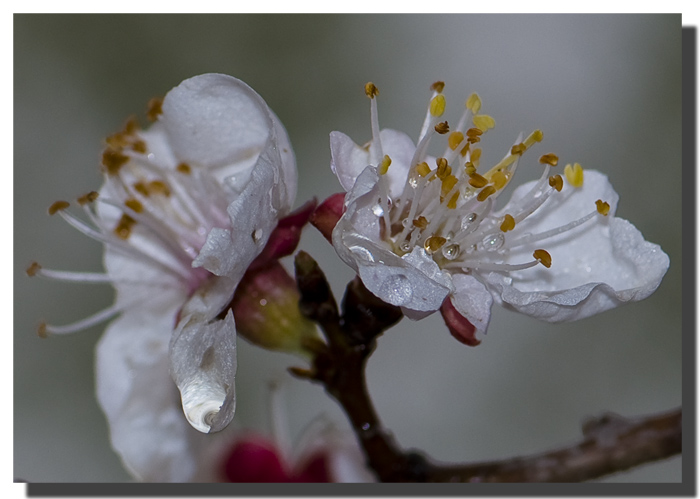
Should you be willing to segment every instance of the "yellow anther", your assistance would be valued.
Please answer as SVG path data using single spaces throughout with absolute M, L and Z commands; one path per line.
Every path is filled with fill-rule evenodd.
M 475 143 L 480 141 L 480 137 L 483 133 L 483 131 L 478 128 L 471 128 L 466 131 L 466 134 L 468 138 L 469 143 Z
M 513 155 L 518 155 L 522 156 L 523 153 L 527 150 L 527 146 L 524 145 L 526 144 L 521 143 L 515 145 L 511 147 L 510 154 Z
M 600 199 L 595 202 L 598 213 L 602 214 L 603 216 L 607 216 L 609 212 L 610 208 L 610 205 L 606 202 L 601 201 Z
M 48 338 L 48 335 L 47 328 L 46 324 L 42 322 L 38 327 L 37 330 L 37 335 L 43 339 Z
M 416 171 L 421 177 L 425 177 L 429 174 L 431 170 L 429 166 L 426 162 L 422 162 L 416 166 Z
M 583 169 L 579 163 L 575 163 L 574 165 L 568 164 L 564 167 L 564 172 L 567 182 L 574 187 L 582 187 L 584 179 L 584 174 Z
M 167 197 L 171 194 L 169 186 L 163 181 L 156 180 L 150 182 L 147 187 L 149 193 L 161 194 Z
M 48 211 L 49 215 L 53 215 L 60 211 L 69 207 L 70 205 L 68 202 L 59 200 L 59 201 L 54 202 L 48 209 Z
M 138 192 L 144 196 L 146 196 L 146 197 L 150 195 L 150 193 L 146 185 L 142 182 L 137 182 L 133 184 L 133 188 Z
M 558 162 L 558 158 L 559 159 L 557 155 L 553 153 L 548 153 L 544 155 L 543 155 L 539 158 L 539 162 L 542 164 L 548 164 L 551 166 L 557 166 Z
M 412 223 L 413 226 L 419 228 L 419 229 L 423 229 L 427 227 L 428 225 L 428 220 L 423 216 L 419 216 L 418 218 L 413 220 Z
M 125 200 L 125 205 L 132 210 L 137 213 L 139 213 L 143 212 L 143 205 L 136 199 L 132 199 Z
M 465 165 L 465 171 L 467 174 L 467 175 L 471 176 L 476 173 L 477 169 L 472 162 L 467 162 Z
M 436 159 L 437 168 L 436 175 L 440 180 L 444 180 L 448 176 L 450 175 L 452 170 L 448 163 L 446 159 L 441 157 Z
M 538 129 L 534 131 L 524 140 L 526 141 L 522 142 L 529 148 L 537 142 L 541 142 L 543 139 L 543 132 Z
M 481 202 L 485 201 L 488 197 L 496 192 L 496 188 L 493 185 L 489 185 L 482 189 L 477 196 L 477 200 Z
M 441 93 L 444 89 L 445 83 L 441 81 L 436 81 L 431 85 L 430 89 L 437 92 L 437 93 Z
M 496 189 L 500 190 L 506 186 L 510 178 L 511 172 L 497 171 L 491 175 L 491 181 Z
M 77 202 L 82 206 L 88 203 L 94 202 L 98 197 L 99 196 L 98 192 L 94 191 L 92 191 L 88 193 L 77 198 Z
M 480 158 L 481 158 L 482 150 L 483 149 L 477 148 L 473 150 L 472 149 L 470 156 L 470 161 L 474 163 L 474 164 L 478 166 Z
M 555 175 L 549 177 L 549 185 L 558 191 L 561 191 L 563 187 L 563 180 L 561 176 L 562 175 Z
M 435 117 L 440 117 L 444 113 L 446 106 L 446 101 L 444 95 L 439 94 L 431 99 L 430 104 L 430 114 Z
M 512 230 L 515 226 L 515 220 L 513 216 L 509 214 L 506 214 L 502 223 L 500 226 L 500 231 L 505 232 Z
M 533 252 L 533 257 L 537 260 L 543 265 L 547 268 L 550 268 L 552 261 L 551 256 L 546 250 L 542 249 L 538 249 Z
M 460 152 L 461 156 L 466 157 L 466 156 L 470 149 L 470 142 L 467 142 L 465 146 L 462 148 Z
M 450 134 L 448 138 L 448 146 L 449 146 L 451 150 L 455 150 L 461 143 L 464 139 L 464 135 L 462 132 L 456 131 Z
M 469 109 L 473 114 L 477 114 L 481 108 L 482 103 L 480 98 L 477 93 L 472 93 L 468 98 L 465 105 L 467 109 Z
M 369 83 L 366 83 L 364 88 L 365 90 L 365 94 L 372 100 L 375 96 L 379 95 L 379 91 L 377 87 L 371 82 L 367 82 Z
M 102 163 L 106 170 L 108 174 L 112 175 L 116 175 L 121 167 L 123 165 L 129 161 L 129 157 L 119 152 L 112 149 L 108 149 L 104 151 L 102 158 Z
M 429 253 L 433 253 L 441 248 L 446 242 L 446 238 L 439 236 L 432 236 L 425 241 L 424 246 L 425 250 Z
M 141 154 L 145 154 L 147 150 L 146 144 L 143 140 L 138 140 L 134 142 L 131 145 L 132 150 Z
M 475 172 L 475 173 L 471 174 L 468 182 L 472 187 L 479 188 L 486 186 L 489 183 L 487 179 L 481 175 Z
M 473 122 L 475 126 L 483 132 L 484 132 L 495 127 L 495 119 L 488 115 L 475 115 L 473 118 Z
M 456 192 L 447 203 L 447 208 L 450 209 L 456 209 L 457 206 L 457 202 L 459 198 L 460 194 L 459 192 Z
M 447 121 L 443 121 L 445 122 L 441 122 L 436 125 L 435 124 L 434 130 L 439 134 L 445 134 L 449 132 L 449 125 Z
M 156 121 L 162 113 L 162 107 L 163 99 L 158 97 L 149 100 L 147 107 L 147 111 L 146 115 L 148 120 L 152 122 Z
M 191 168 L 189 164 L 183 162 L 183 163 L 178 164 L 176 168 L 177 171 L 184 174 L 188 174 L 187 175 L 191 174 Z
M 382 160 L 379 166 L 378 167 L 378 173 L 381 175 L 385 175 L 387 172 L 391 163 L 391 158 L 387 155 L 385 155 Z
M 126 240 L 130 236 L 133 225 L 137 222 L 133 218 L 126 214 L 123 214 L 120 219 L 117 225 L 114 229 L 114 233 L 120 238 Z
M 446 196 L 458 182 L 458 180 L 456 176 L 449 174 L 446 178 L 442 179 L 441 192 L 442 196 Z
M 32 262 L 28 268 L 26 270 L 26 274 L 31 277 L 35 276 L 41 268 L 40 264 L 36 262 Z

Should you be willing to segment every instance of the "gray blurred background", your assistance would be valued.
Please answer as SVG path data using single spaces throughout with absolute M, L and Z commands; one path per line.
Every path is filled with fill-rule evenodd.
M 39 340 L 35 331 L 41 319 L 60 325 L 85 317 L 112 302 L 110 287 L 74 285 L 27 278 L 23 271 L 34 260 L 54 269 L 101 271 L 101 247 L 45 212 L 53 200 L 70 199 L 101 186 L 98 165 L 103 138 L 119 129 L 130 114 L 143 115 L 148 98 L 162 95 L 185 78 L 205 72 L 222 72 L 241 78 L 259 92 L 287 127 L 296 153 L 300 176 L 297 206 L 314 195 L 322 198 L 340 190 L 329 164 L 328 133 L 340 129 L 360 143 L 370 139 L 369 105 L 362 88 L 370 79 L 380 88 L 379 115 L 381 126 L 403 130 L 415 138 L 419 132 L 433 80 L 445 80 L 449 120 L 456 120 L 469 93 L 476 90 L 498 125 L 483 140 L 485 161 L 500 159 L 520 131 L 542 128 L 546 141 L 520 166 L 519 180 L 538 177 L 537 155 L 554 150 L 564 163 L 576 161 L 607 174 L 621 197 L 617 215 L 629 220 L 670 255 L 671 267 L 657 292 L 648 299 L 574 324 L 550 325 L 495 307 L 487 339 L 478 348 L 465 347 L 451 338 L 438 314 L 416 324 L 405 319 L 382 337 L 368 367 L 369 387 L 380 416 L 402 445 L 425 450 L 436 459 L 450 461 L 487 460 L 539 452 L 578 440 L 582 419 L 609 410 L 628 416 L 669 410 L 681 403 L 681 16 L 295 15 L 62 16 L 15 15 L 14 199 L 15 203 L 14 294 L 14 476 L 27 481 L 129 481 L 109 443 L 106 423 L 94 397 L 93 351 L 104 325 L 69 336 Z M 284 379 L 284 400 L 293 437 L 320 412 L 348 428 L 343 414 L 318 386 L 286 377 L 285 367 L 301 363 L 293 357 L 266 352 L 239 341 L 237 426 L 267 431 L 268 381 Z M 308 229 L 300 245 L 320 261 L 339 296 L 351 275 L 320 235 Z M 611 477 L 606 481 L 661 482 L 682 480 L 680 457 Z

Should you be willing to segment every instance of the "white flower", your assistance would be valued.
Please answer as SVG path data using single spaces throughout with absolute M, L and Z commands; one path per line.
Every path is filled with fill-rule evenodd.
M 105 274 L 52 271 L 33 264 L 27 273 L 71 281 L 112 283 L 117 291 L 114 305 L 89 318 L 67 326 L 41 325 L 40 334 L 71 333 L 116 316 L 97 346 L 97 396 L 109 420 L 112 444 L 130 471 L 139 479 L 155 481 L 184 481 L 192 478 L 197 468 L 196 457 L 186 450 L 203 444 L 203 436 L 189 426 L 187 421 L 200 432 L 217 432 L 229 425 L 235 411 L 236 334 L 232 312 L 223 313 L 247 268 L 264 247 L 279 218 L 291 209 L 297 186 L 295 159 L 285 129 L 260 96 L 240 80 L 220 74 L 206 74 L 186 80 L 150 106 L 149 117 L 157 121 L 143 132 L 131 121 L 125 130 L 107 139 L 108 147 L 103 155 L 104 187 L 78 199 L 90 224 L 66 211 L 69 203 L 57 202 L 49 209 L 85 234 L 105 244 Z
M 548 321 L 576 320 L 650 295 L 658 286 L 670 263 L 667 255 L 656 245 L 645 241 L 641 233 L 630 223 L 614 216 L 619 198 L 603 174 L 567 164 L 565 178 L 549 173 L 559 160 L 552 152 L 539 158 L 545 168 L 540 179 L 517 187 L 506 205 L 497 210 L 495 202 L 514 176 L 521 155 L 543 138 L 541 130 L 519 139 L 502 160 L 492 167 L 479 166 L 481 151 L 477 146 L 482 134 L 495 126 L 494 119 L 479 112 L 482 104 L 477 94 L 471 94 L 456 128 L 440 121 L 445 110 L 444 83 L 438 82 L 432 86 L 433 93 L 417 145 L 404 133 L 388 129 L 379 130 L 376 100 L 379 91 L 369 82 L 364 90 L 371 99 L 372 140 L 362 148 L 341 132 L 331 132 L 331 166 L 346 191 L 345 212 L 334 229 L 332 239 L 340 258 L 357 271 L 367 288 L 386 302 L 399 306 L 409 318 L 418 319 L 441 308 L 452 334 L 465 343 L 478 344 L 473 334 L 486 332 L 493 301 L 526 314 Z M 437 133 L 448 136 L 444 153 L 438 159 L 427 156 L 428 145 Z

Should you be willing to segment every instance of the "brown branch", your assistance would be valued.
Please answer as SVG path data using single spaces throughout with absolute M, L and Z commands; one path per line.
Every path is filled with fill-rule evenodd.
M 376 345 L 376 338 L 402 318 L 400 309 L 382 302 L 366 289 L 357 278 L 348 285 L 340 312 L 323 272 L 308 254 L 300 251 L 295 260 L 298 287 L 301 294 L 300 309 L 304 315 L 318 323 L 323 330 L 326 340 L 308 343 L 307 348 L 315 356 L 311 370 L 289 369 L 293 375 L 321 383 L 329 395 L 337 400 L 347 415 L 365 455 L 367 464 L 382 482 L 579 482 L 597 478 L 681 453 L 681 409 L 667 414 L 629 419 L 613 414 L 607 414 L 583 424 L 584 440 L 574 445 L 535 455 L 481 463 L 445 464 L 434 462 L 418 452 L 402 450 L 382 424 L 373 406 L 366 387 L 365 365 Z

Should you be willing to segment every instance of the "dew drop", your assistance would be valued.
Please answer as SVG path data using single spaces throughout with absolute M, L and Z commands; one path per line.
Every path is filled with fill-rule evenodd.
M 413 188 L 417 188 L 418 184 L 418 179 L 417 177 L 411 176 L 408 181 L 409 185 Z
M 380 217 L 382 217 L 384 214 L 384 210 L 380 204 L 375 204 L 371 209 L 375 216 Z
M 410 222 L 408 218 L 404 218 L 401 223 L 403 227 L 409 227 L 410 224 L 411 226 L 411 220 Z
M 391 304 L 398 306 L 404 305 L 410 301 L 413 295 L 413 291 L 408 278 L 404 275 L 399 275 L 388 276 L 380 287 L 379 292 L 380 298 L 381 298 Z
M 461 230 L 465 230 L 475 221 L 477 217 L 477 213 L 471 213 L 467 215 L 466 215 L 462 218 L 461 225 Z
M 442 249 L 442 253 L 445 258 L 449 260 L 453 260 L 456 259 L 460 252 L 460 248 L 459 245 L 455 244 L 451 244 L 451 245 L 446 246 Z
M 410 245 L 409 241 L 405 240 L 400 243 L 399 248 L 404 252 L 408 252 L 410 249 Z
M 262 229 L 258 229 L 254 231 L 252 235 L 253 239 L 256 243 L 262 238 L 263 234 L 263 230 Z
M 490 234 L 484 237 L 482 241 L 483 246 L 486 251 L 494 251 L 500 249 L 503 245 L 505 241 L 504 235 L 500 233 Z

